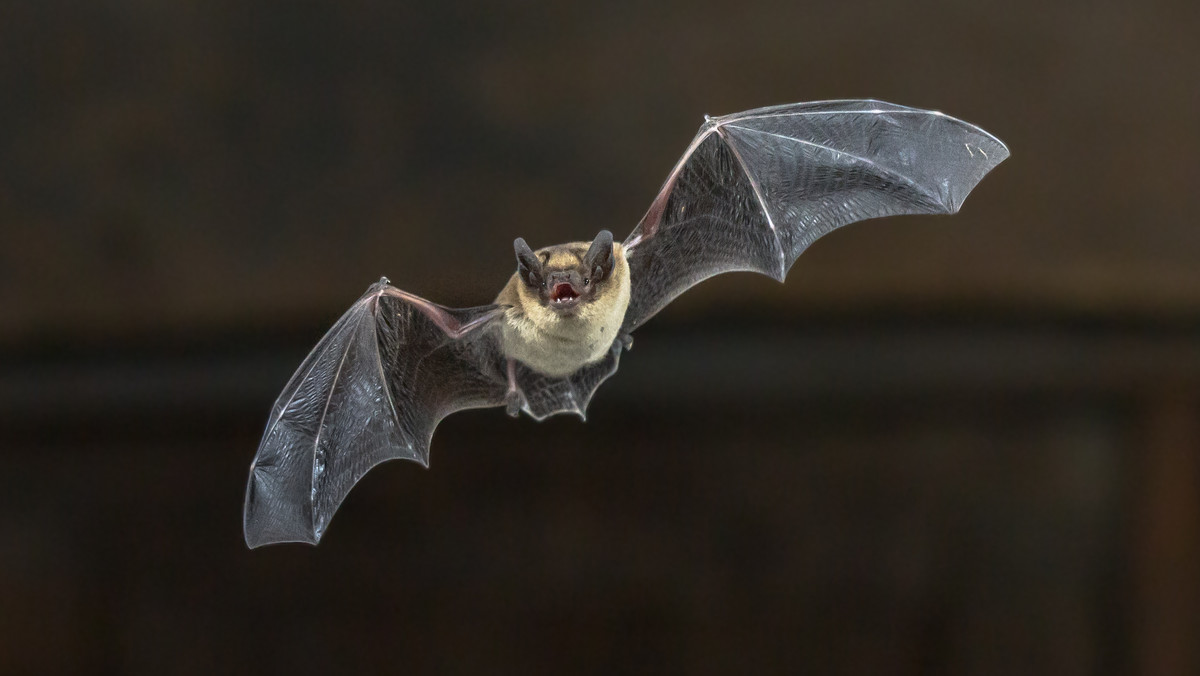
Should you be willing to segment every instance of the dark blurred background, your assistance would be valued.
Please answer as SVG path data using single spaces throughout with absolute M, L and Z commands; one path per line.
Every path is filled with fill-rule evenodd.
M 1200 9 L 1189 1 L 675 2 L 659 3 L 311 2 L 9 0 L 0 14 L 0 673 L 212 673 L 394 670 L 415 673 L 1200 674 L 1200 232 L 1193 210 L 1200 153 Z M 375 469 L 350 496 L 321 545 L 245 549 L 240 520 L 246 471 L 274 397 L 310 346 L 369 283 L 386 273 L 399 287 L 453 306 L 487 303 L 513 270 L 511 239 L 522 235 L 536 246 L 632 229 L 703 118 L 781 102 L 870 96 L 945 111 L 995 132 L 1014 152 L 952 217 L 906 217 L 860 223 L 824 238 L 801 258 L 785 286 L 755 275 L 727 275 L 701 285 L 644 327 L 618 375 L 600 389 L 585 425 L 573 418 L 510 421 L 500 409 L 455 414 L 435 434 L 432 471 L 404 462 Z

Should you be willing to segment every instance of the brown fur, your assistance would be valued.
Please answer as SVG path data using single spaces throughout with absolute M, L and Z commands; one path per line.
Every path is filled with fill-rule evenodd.
M 514 274 L 496 299 L 496 303 L 509 306 L 504 318 L 501 341 L 506 356 L 519 361 L 545 375 L 559 377 L 570 375 L 580 368 L 603 358 L 618 335 L 630 298 L 630 273 L 621 243 L 613 243 L 614 266 L 609 278 L 595 285 L 592 297 L 581 304 L 575 315 L 564 316 L 543 305 L 539 296 Z M 541 249 L 535 252 L 547 269 L 561 269 L 579 266 L 591 242 L 573 242 Z

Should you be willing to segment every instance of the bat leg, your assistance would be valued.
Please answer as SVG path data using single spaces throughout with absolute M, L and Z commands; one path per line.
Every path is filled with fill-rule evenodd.
M 521 409 L 524 403 L 524 397 L 516 382 L 515 360 L 511 358 L 507 360 L 507 377 L 508 387 L 505 398 L 506 411 L 509 416 L 514 418 L 518 417 Z
M 618 339 L 622 344 L 625 351 L 631 351 L 633 346 L 634 339 L 630 332 L 622 331 L 618 333 Z

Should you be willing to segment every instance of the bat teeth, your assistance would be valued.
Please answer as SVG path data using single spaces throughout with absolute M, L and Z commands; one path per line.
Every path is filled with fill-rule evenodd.
M 553 302 L 560 303 L 577 299 L 579 295 L 570 283 L 563 282 L 556 284 L 553 288 L 551 296 Z

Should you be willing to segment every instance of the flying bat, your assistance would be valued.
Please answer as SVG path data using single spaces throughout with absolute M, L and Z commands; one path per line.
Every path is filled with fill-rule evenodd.
M 513 417 L 523 411 L 538 420 L 560 413 L 583 415 L 597 387 L 617 370 L 621 352 L 632 347 L 632 333 L 682 292 L 710 276 L 732 271 L 757 271 L 782 282 L 797 257 L 818 238 L 847 223 L 893 214 L 954 214 L 978 182 L 1010 154 L 1003 142 L 980 128 L 941 113 L 870 100 L 839 100 L 768 107 L 706 120 L 629 236 L 621 243 L 602 230 L 592 242 L 575 242 L 533 250 L 521 237 L 514 241 L 517 269 L 491 305 L 462 309 L 448 308 L 399 289 L 382 277 L 340 318 L 304 360 L 275 403 L 249 473 L 244 510 L 244 538 L 250 547 L 286 542 L 318 543 L 344 497 L 368 470 L 384 461 L 401 457 L 428 466 L 431 436 L 441 419 L 463 409 L 504 406 Z

